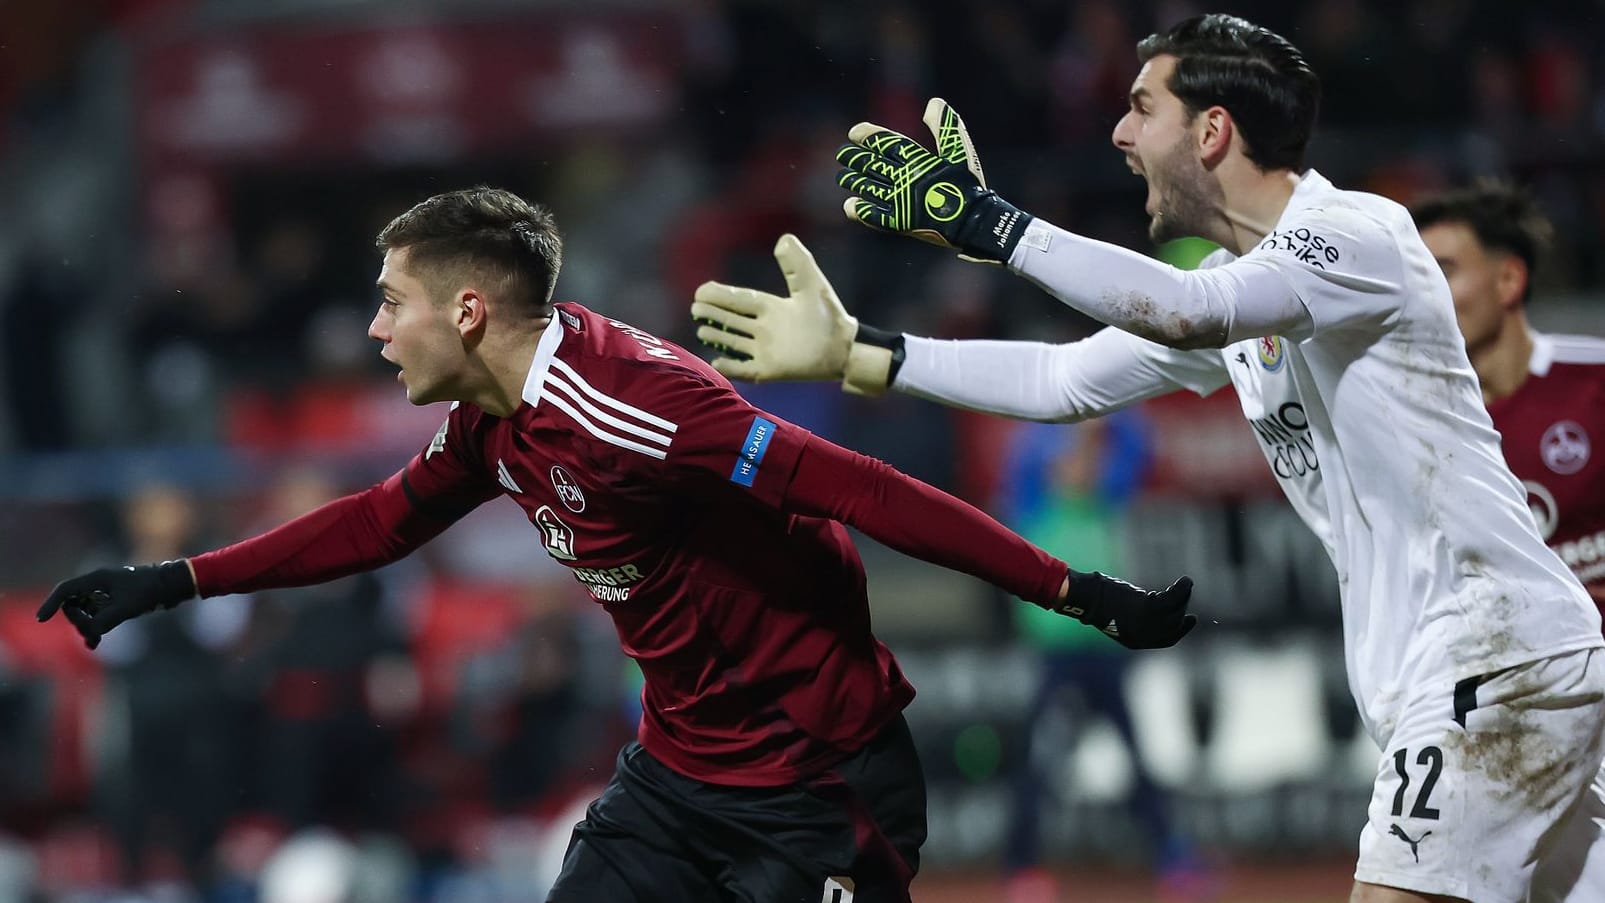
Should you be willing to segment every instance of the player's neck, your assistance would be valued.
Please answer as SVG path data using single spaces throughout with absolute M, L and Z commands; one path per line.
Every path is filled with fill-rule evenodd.
M 550 320 L 546 320 L 533 333 L 521 334 L 506 344 L 488 342 L 481 347 L 478 357 L 479 370 L 477 390 L 469 401 L 487 413 L 505 419 L 518 409 L 523 402 L 523 394 L 541 337 Z
M 1480 382 L 1485 403 L 1491 403 L 1510 396 L 1524 384 L 1530 373 L 1534 342 L 1531 330 L 1523 314 L 1516 311 L 1498 336 L 1471 355 L 1471 360 Z
M 1243 169 L 1234 174 L 1223 174 L 1222 185 L 1224 192 L 1222 215 L 1225 222 L 1225 233 L 1214 240 L 1235 255 L 1242 256 L 1270 233 L 1280 218 L 1299 182 L 1299 175 L 1288 170 L 1260 171 L 1245 159 L 1241 161 Z

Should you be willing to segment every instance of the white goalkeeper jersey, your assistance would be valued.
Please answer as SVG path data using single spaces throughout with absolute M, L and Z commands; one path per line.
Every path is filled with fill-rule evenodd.
M 1559 653 L 1602 645 L 1600 616 L 1582 587 L 1539 536 L 1522 487 L 1507 467 L 1458 331 L 1448 286 L 1403 207 L 1375 195 L 1338 190 L 1313 170 L 1302 179 L 1272 232 L 1240 260 L 1221 250 L 1190 274 L 1124 251 L 1099 258 L 1105 247 L 1038 221 L 1031 224 L 1010 265 L 1071 304 L 1097 316 L 1097 297 L 1112 298 L 1111 286 L 1148 284 L 1158 277 L 1224 311 L 1225 323 L 1276 323 L 1281 334 L 1235 341 L 1223 348 L 1179 351 L 1112 328 L 1070 345 L 991 342 L 943 342 L 911 337 L 896 387 L 922 396 L 1031 419 L 1082 419 L 1182 387 L 1205 394 L 1231 383 L 1279 485 L 1326 547 L 1340 579 L 1348 681 L 1369 734 L 1386 747 L 1399 707 L 1414 693 Z

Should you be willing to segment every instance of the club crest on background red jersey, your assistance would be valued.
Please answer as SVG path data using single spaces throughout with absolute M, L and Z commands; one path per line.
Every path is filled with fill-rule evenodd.
M 1564 420 L 1555 423 L 1546 430 L 1540 441 L 1541 455 L 1546 466 L 1554 472 L 1565 475 L 1575 474 L 1587 464 L 1591 451 L 1589 437 L 1581 425 L 1573 421 Z

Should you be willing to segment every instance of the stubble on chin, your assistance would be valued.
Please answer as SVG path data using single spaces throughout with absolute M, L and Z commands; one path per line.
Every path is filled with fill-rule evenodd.
M 1196 182 L 1172 192 L 1166 203 L 1162 204 L 1150 220 L 1149 235 L 1156 244 L 1184 238 L 1205 236 L 1206 228 L 1225 203 L 1218 189 L 1201 179 Z
M 1152 243 L 1156 244 L 1162 244 L 1173 238 L 1168 234 L 1170 226 L 1170 221 L 1162 210 L 1152 215 L 1147 233 Z
M 1224 206 L 1224 192 L 1192 154 L 1188 141 L 1184 137 L 1159 162 L 1151 177 L 1158 176 L 1163 187 L 1157 191 L 1158 203 L 1149 223 L 1149 236 L 1157 244 L 1178 239 L 1205 235 L 1208 227 Z
M 1174 200 L 1158 209 L 1151 218 L 1149 228 L 1149 237 L 1154 244 L 1161 244 L 1195 234 L 1191 227 L 1186 204 L 1177 205 Z

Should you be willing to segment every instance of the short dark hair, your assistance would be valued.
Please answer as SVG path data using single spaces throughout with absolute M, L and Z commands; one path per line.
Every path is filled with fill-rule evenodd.
M 1528 276 L 1522 299 L 1524 303 L 1529 299 L 1541 256 L 1553 236 L 1553 226 L 1540 210 L 1530 193 L 1506 181 L 1490 179 L 1427 197 L 1411 206 L 1411 214 L 1419 231 L 1438 224 L 1457 223 L 1467 226 L 1484 248 L 1513 254 L 1525 263 Z
M 544 206 L 530 203 L 508 190 L 482 186 L 434 195 L 396 217 L 379 232 L 375 244 L 380 251 L 406 250 L 409 265 L 432 292 L 455 290 L 465 278 L 490 278 L 498 298 L 521 304 L 533 315 L 549 315 L 549 302 L 562 261 L 562 240 L 552 213 Z
M 1166 87 L 1184 103 L 1191 116 L 1217 105 L 1227 110 L 1245 139 L 1247 157 L 1263 171 L 1282 169 L 1303 172 L 1305 155 L 1319 107 L 1320 81 L 1297 48 L 1276 33 L 1237 17 L 1223 14 L 1207 14 L 1186 19 L 1165 31 L 1148 36 L 1137 45 L 1139 60 L 1144 63 L 1161 54 L 1176 57 L 1177 63 Z

